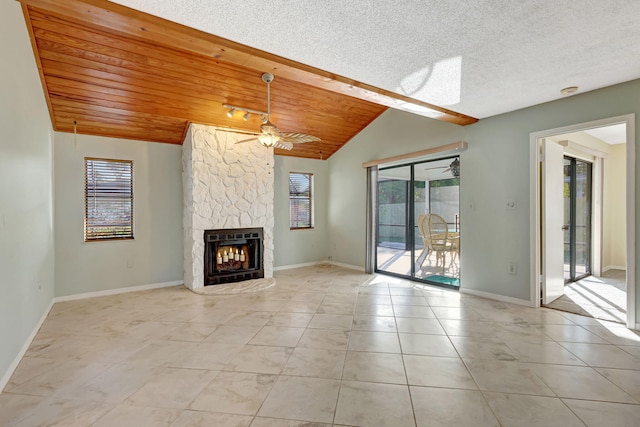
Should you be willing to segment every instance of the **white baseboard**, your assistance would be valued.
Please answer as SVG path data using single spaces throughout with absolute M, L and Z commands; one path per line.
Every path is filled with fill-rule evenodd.
M 499 295 L 481 291 L 474 290 L 472 289 L 460 288 L 459 291 L 461 293 L 472 295 L 503 302 L 530 307 L 532 307 L 531 301 L 511 297 Z
M 97 297 L 113 295 L 124 293 L 134 292 L 153 289 L 175 286 L 184 284 L 184 280 L 178 280 L 176 281 L 164 282 L 160 283 L 113 289 L 108 290 L 84 293 L 65 296 L 56 297 L 53 299 L 53 303 L 83 299 Z
M 323 261 L 313 261 L 315 262 L 310 262 L 297 264 L 280 266 L 276 267 L 273 268 L 274 271 L 286 270 L 300 268 L 310 266 L 314 266 L 323 263 Z
M 0 380 L 0 393 L 3 391 L 19 364 L 38 332 L 48 315 L 53 306 L 54 302 L 53 299 L 45 310 L 31 333 L 27 338 L 21 349 L 14 359 L 10 366 Z
M 356 270 L 359 272 L 364 273 L 364 267 L 360 266 L 358 266 L 342 263 L 331 261 L 324 261 L 321 263 L 328 263 L 333 265 L 336 266 L 349 269 Z
M 614 269 L 617 270 L 622 270 L 626 271 L 626 266 L 622 266 L 610 265 L 602 268 L 602 272 L 606 272 L 606 271 Z
M 321 264 L 330 264 L 339 267 L 351 269 L 356 270 L 360 272 L 365 272 L 363 267 L 340 263 L 328 260 L 321 260 L 319 261 L 297 264 L 289 265 L 274 267 L 274 271 L 286 270 L 318 265 Z

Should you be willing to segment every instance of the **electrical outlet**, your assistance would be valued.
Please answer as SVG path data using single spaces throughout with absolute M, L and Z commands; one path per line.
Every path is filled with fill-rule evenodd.
M 508 267 L 507 268 L 508 274 L 512 275 L 516 275 L 517 273 L 517 264 L 515 263 L 508 263 Z

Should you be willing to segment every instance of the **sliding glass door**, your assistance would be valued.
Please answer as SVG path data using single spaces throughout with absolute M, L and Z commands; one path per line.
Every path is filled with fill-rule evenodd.
M 411 165 L 379 170 L 378 175 L 377 193 L 378 197 L 377 221 L 377 234 L 378 238 L 376 267 L 378 271 L 386 272 L 401 275 L 411 275 L 411 245 L 413 240 L 409 234 L 412 230 L 410 211 L 411 190 L 410 186 L 412 170 Z
M 564 274 L 565 282 L 569 283 L 585 277 L 591 274 L 591 215 L 592 173 L 592 163 L 570 157 L 564 157 L 564 256 L 565 260 L 564 267 Z
M 376 271 L 439 285 L 458 287 L 460 268 L 459 254 L 460 242 L 459 215 L 459 157 L 382 168 L 378 171 L 377 194 L 377 228 Z

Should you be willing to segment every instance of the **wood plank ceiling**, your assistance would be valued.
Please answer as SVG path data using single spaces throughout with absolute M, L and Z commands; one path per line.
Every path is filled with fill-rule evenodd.
M 103 0 L 21 0 L 54 129 L 73 133 L 75 121 L 78 133 L 177 144 L 181 144 L 190 122 L 254 132 L 258 132 L 261 123 L 259 116 L 254 114 L 245 122 L 239 112 L 229 119 L 224 103 L 262 111 L 267 111 L 266 86 L 260 78 L 266 70 L 276 75 L 271 87 L 271 121 L 283 131 L 305 133 L 319 137 L 322 141 L 295 145 L 292 151 L 277 149 L 275 154 L 309 158 L 328 158 L 389 107 L 400 103 L 418 105 L 431 117 L 460 124 L 474 123 L 476 119 L 340 77 Z

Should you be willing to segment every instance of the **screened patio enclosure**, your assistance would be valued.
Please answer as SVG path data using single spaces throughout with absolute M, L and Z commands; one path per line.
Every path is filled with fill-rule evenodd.
M 439 285 L 458 287 L 460 274 L 459 173 L 459 156 L 449 158 L 379 169 L 377 185 L 376 258 L 376 271 L 396 275 Z M 441 225 L 436 231 L 436 222 Z

